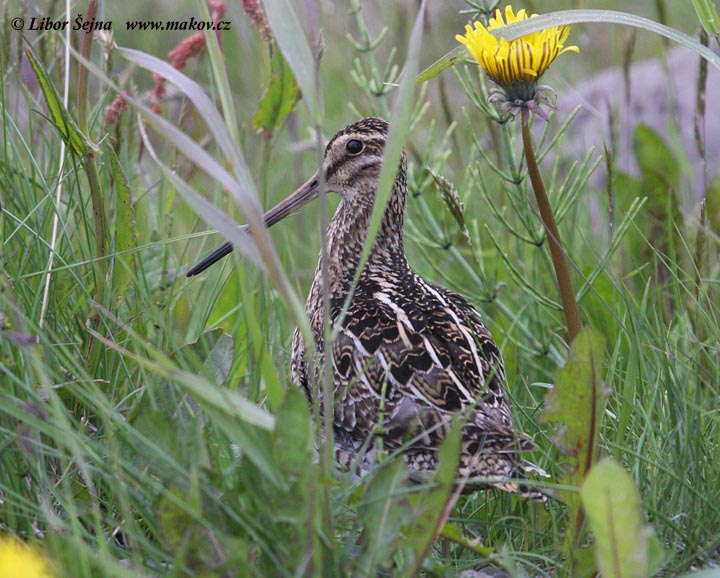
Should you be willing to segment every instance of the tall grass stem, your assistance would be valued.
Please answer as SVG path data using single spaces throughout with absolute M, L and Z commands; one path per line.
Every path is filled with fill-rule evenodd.
M 58 181 L 55 197 L 53 223 L 48 261 L 40 315 L 38 325 L 39 329 L 43 329 L 48 309 L 53 266 L 58 234 L 60 205 L 62 194 L 64 181 L 63 176 L 63 169 L 65 161 L 66 147 L 65 141 L 61 138 L 60 152 L 58 166 Z M 66 37 L 64 57 L 64 73 L 63 96 L 63 103 L 66 109 L 69 102 L 70 64 L 70 26 L 66 31 Z M 66 0 L 66 21 L 70 20 L 71 13 L 70 0 Z

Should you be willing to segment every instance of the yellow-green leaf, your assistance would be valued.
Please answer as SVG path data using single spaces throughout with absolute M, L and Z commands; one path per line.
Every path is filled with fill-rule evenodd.
M 720 34 L 720 19 L 714 6 L 712 0 L 692 0 L 694 8 L 703 27 L 709 35 L 716 35 Z
M 131 190 L 124 172 L 112 147 L 106 146 L 105 151 L 110 160 L 110 168 L 115 188 L 116 213 L 115 226 L 115 236 L 116 264 L 113 271 L 113 293 L 119 299 L 123 299 L 135 271 L 135 261 L 132 251 L 138 247 L 135 235 L 135 214 Z
M 599 450 L 598 443 L 600 422 L 608 394 L 608 390 L 602 379 L 602 362 L 604 350 L 604 338 L 597 330 L 585 329 L 577 337 L 572 345 L 566 365 L 558 372 L 555 386 L 546 395 L 544 408 L 540 422 L 561 422 L 564 426 L 558 433 L 555 443 L 568 458 L 572 483 L 579 483 L 587 474 Z
M 309 405 L 304 393 L 298 387 L 292 387 L 287 392 L 284 400 L 277 413 L 277 424 L 272 436 L 273 451 L 278 463 L 279 467 L 289 479 L 296 479 L 307 475 L 308 464 L 313 462 L 314 446 L 313 429 Z M 308 487 L 302 488 L 304 493 L 303 500 L 307 498 Z
M 464 45 L 460 45 L 447 53 L 422 72 L 417 77 L 417 82 L 421 83 L 431 79 L 443 71 L 454 66 L 459 63 L 464 61 L 469 58 L 469 53 Z
M 252 120 L 253 129 L 263 129 L 267 131 L 272 131 L 281 127 L 288 114 L 294 110 L 300 95 L 298 85 L 288 64 L 280 51 L 276 51 L 271 61 L 271 74 L 268 86 L 261 100 L 259 107 Z
M 84 155 L 98 150 L 81 132 L 65 107 L 55 87 L 42 64 L 29 46 L 25 45 L 25 52 L 41 88 L 53 122 L 67 145 L 73 149 L 79 155 Z
M 609 458 L 600 461 L 592 469 L 581 489 L 581 499 L 586 512 L 591 530 L 595 536 L 595 551 L 598 568 L 604 578 L 646 578 L 648 569 L 648 537 L 651 531 L 644 525 L 640 498 L 633 480 L 621 465 Z
M 316 122 L 320 122 L 322 115 L 322 101 L 317 91 L 316 83 L 315 60 L 311 47 L 301 20 L 297 15 L 290 0 L 263 0 L 263 6 L 277 44 L 294 73 L 304 97 L 304 102 L 312 119 Z
M 574 339 L 566 365 L 558 372 L 554 386 L 545 397 L 545 406 L 540 417 L 540 423 L 552 422 L 560 424 L 553 438 L 553 442 L 564 456 L 564 472 L 559 481 L 566 486 L 580 486 L 599 455 L 599 435 L 602 417 L 608 391 L 601 377 L 604 346 L 604 338 L 599 332 L 586 328 Z M 569 509 L 572 522 L 568 525 L 569 531 L 566 537 L 566 554 L 573 557 L 573 566 L 576 562 L 574 548 L 577 538 L 572 534 L 580 528 L 573 523 L 580 517 L 581 503 L 579 495 L 574 491 L 559 490 L 560 497 Z
M 450 431 L 441 445 L 438 454 L 438 464 L 431 482 L 423 492 L 415 495 L 408 496 L 408 500 L 413 509 L 414 521 L 404 536 L 403 543 L 413 550 L 415 557 L 415 565 L 411 573 L 406 575 L 416 576 L 421 574 L 422 566 L 439 531 L 444 531 L 448 527 L 444 525 L 446 510 L 453 499 L 453 493 L 457 479 L 457 466 L 461 449 L 462 422 L 458 420 L 452 424 Z

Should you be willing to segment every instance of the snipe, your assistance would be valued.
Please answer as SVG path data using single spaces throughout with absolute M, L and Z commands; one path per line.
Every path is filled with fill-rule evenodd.
M 543 494 L 516 481 L 538 468 L 520 459 L 519 452 L 533 449 L 527 438 L 515 434 L 506 391 L 503 362 L 500 352 L 476 310 L 462 296 L 423 281 L 408 264 L 403 247 L 403 220 L 406 202 L 406 158 L 405 153 L 373 248 L 331 349 L 334 386 L 334 424 L 337 460 L 342 467 L 356 467 L 361 474 L 373 463 L 379 438 L 390 452 L 402 448 L 412 479 L 420 480 L 436 467 L 438 446 L 449 431 L 451 419 L 461 413 L 465 418 L 458 475 L 466 481 L 465 491 L 493 485 L 510 492 L 541 498 Z M 327 230 L 330 319 L 336 323 L 354 278 L 368 230 L 389 126 L 383 119 L 367 118 L 344 127 L 327 145 L 322 167 L 327 189 L 343 197 Z M 319 262 L 306 307 L 319 354 L 309 357 L 297 329 L 293 338 L 291 369 L 293 383 L 303 388 L 309 399 L 322 403 L 318 377 L 323 364 L 323 271 Z M 264 216 L 269 227 L 317 196 L 319 187 L 317 174 Z M 233 249 L 227 243 L 189 271 L 188 276 L 197 275 Z

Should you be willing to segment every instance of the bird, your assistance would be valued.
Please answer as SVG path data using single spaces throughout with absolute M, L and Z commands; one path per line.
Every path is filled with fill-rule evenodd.
M 378 460 L 380 450 L 402 454 L 412 483 L 426 481 L 438 465 L 438 447 L 448 435 L 454 419 L 462 420 L 458 474 L 463 494 L 490 487 L 542 501 L 546 494 L 527 483 L 529 473 L 545 475 L 540 468 L 522 458 L 523 453 L 535 449 L 528 436 L 515 432 L 502 355 L 477 310 L 460 294 L 424 281 L 411 267 L 404 252 L 403 225 L 407 195 L 407 154 L 403 152 L 390 197 L 368 258 L 355 286 L 355 279 L 370 225 L 390 125 L 381 118 L 366 118 L 347 125 L 328 142 L 319 171 L 283 201 L 265 213 L 265 224 L 270 227 L 319 195 L 322 180 L 326 189 L 340 195 L 341 200 L 327 228 L 327 264 L 320 258 L 305 306 L 316 347 L 309 352 L 298 328 L 293 334 L 290 370 L 292 383 L 303 389 L 310 403 L 324 408 L 321 378 L 326 363 L 331 364 L 335 455 L 339 468 L 364 476 Z M 195 276 L 233 250 L 228 242 L 188 271 L 187 276 Z M 325 348 L 324 293 L 329 294 L 329 318 L 335 329 L 331 343 Z

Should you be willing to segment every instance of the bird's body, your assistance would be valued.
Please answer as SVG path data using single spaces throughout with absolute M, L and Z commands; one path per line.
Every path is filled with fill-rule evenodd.
M 542 495 L 518 482 L 527 470 L 537 469 L 519 458 L 519 451 L 531 449 L 529 441 L 515 434 L 505 384 L 502 356 L 476 310 L 462 296 L 423 281 L 411 268 L 404 253 L 402 228 L 406 201 L 406 161 L 404 156 L 373 249 L 350 298 L 345 316 L 342 310 L 353 285 L 368 230 L 379 178 L 388 126 L 383 119 L 368 118 L 347 126 L 328 143 L 322 168 L 328 188 L 343 197 L 327 229 L 327 267 L 319 261 L 306 306 L 317 348 L 309 355 L 298 330 L 293 339 L 291 367 L 292 381 L 304 389 L 310 401 L 323 408 L 321 379 L 324 364 L 331 363 L 336 451 L 339 465 L 364 473 L 374 462 L 379 445 L 390 451 L 402 450 L 412 479 L 419 481 L 437 466 L 437 450 L 456 416 L 464 420 L 458 476 L 470 491 L 489 484 L 536 498 Z M 287 201 L 272 210 L 284 216 L 292 208 L 307 201 L 318 186 L 316 178 L 309 181 Z M 325 348 L 324 281 L 328 281 L 330 322 L 338 328 L 330 347 Z M 332 359 L 324 359 L 326 349 Z

